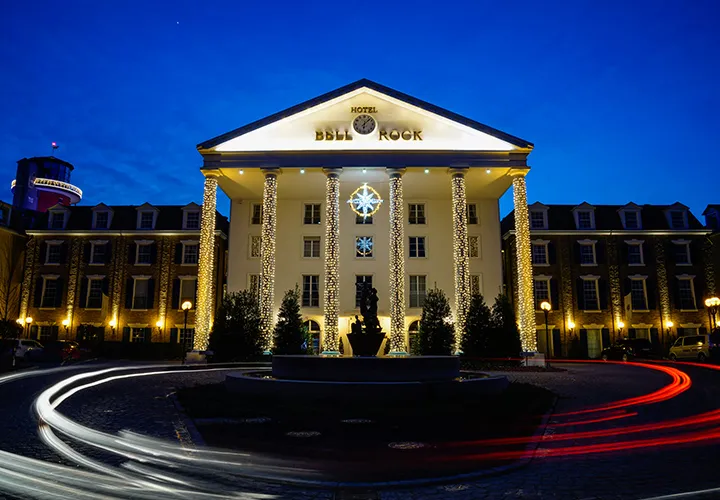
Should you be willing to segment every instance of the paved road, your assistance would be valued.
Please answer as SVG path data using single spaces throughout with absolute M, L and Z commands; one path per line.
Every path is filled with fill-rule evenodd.
M 502 475 L 441 486 L 375 491 L 365 498 L 400 499 L 547 499 L 634 499 L 720 486 L 720 446 L 717 440 L 693 445 L 670 446 L 556 457 L 544 451 L 559 447 L 578 450 L 600 443 L 623 443 L 629 439 L 624 435 L 556 442 L 549 431 L 548 438 L 540 443 L 538 454 L 527 466 Z M 108 432 L 133 429 L 145 434 L 169 440 L 188 439 L 170 395 L 177 388 L 223 380 L 223 371 L 214 373 L 174 374 L 118 381 L 84 391 L 61 405 L 62 413 L 83 424 Z M 550 424 L 562 424 L 579 417 L 562 415 L 618 400 L 643 395 L 659 389 L 671 381 L 668 375 L 633 366 L 602 364 L 569 364 L 566 372 L 534 373 L 507 373 L 512 380 L 537 384 L 554 391 L 559 397 Z M 0 417 L 0 450 L 53 462 L 70 464 L 50 450 L 37 436 L 37 423 L 31 408 L 32 402 L 42 389 L 68 376 L 67 372 L 57 373 L 39 373 L 34 377 L 0 385 L 1 408 Z M 564 426 L 554 429 L 555 434 L 603 429 L 621 429 L 627 426 L 664 422 L 720 408 L 720 372 L 692 366 L 681 366 L 692 378 L 692 387 L 675 398 L 649 405 L 631 406 L 620 411 L 638 414 L 630 417 L 580 426 Z M 269 493 L 274 498 L 288 499 L 333 498 L 337 492 L 292 488 L 247 481 L 242 484 L 242 491 L 249 493 Z M 641 438 L 669 436 L 669 430 L 642 434 Z M 70 369 L 74 372 L 98 368 L 89 365 Z M 108 456 L 104 458 L 117 465 L 119 458 Z M 90 453 L 78 444 L 74 449 Z

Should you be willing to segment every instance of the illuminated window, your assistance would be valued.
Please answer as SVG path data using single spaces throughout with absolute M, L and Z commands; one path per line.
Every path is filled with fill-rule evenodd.
M 409 258 L 422 258 L 426 257 L 425 246 L 425 237 L 409 237 Z
M 319 275 L 303 275 L 302 300 L 302 307 L 319 307 Z
M 178 328 L 179 336 L 179 343 L 184 346 L 186 350 L 192 349 L 194 344 L 194 338 L 195 328 L 189 328 L 185 329 L 183 328 Z
M 426 223 L 425 210 L 425 204 L 409 204 L 409 224 L 413 224 L 417 225 Z
M 373 279 L 372 275 L 356 275 L 356 295 L 355 306 L 360 308 L 362 294 L 364 289 L 367 288 L 368 290 L 372 288 Z
M 356 214 L 356 218 L 355 223 L 358 224 L 373 224 L 373 216 L 370 215 L 366 217 L 359 215 Z
M 419 334 L 420 320 L 415 320 L 409 325 L 408 329 L 409 351 L 411 353 L 413 352 L 415 344 L 417 341 L 417 335 Z
M 320 258 L 320 237 L 318 236 L 316 237 L 304 237 L 303 244 L 303 257 L 308 258 Z
M 409 276 L 410 294 L 409 307 L 414 308 L 419 308 L 423 306 L 426 295 L 426 276 L 422 275 Z
M 321 220 L 320 210 L 321 208 L 321 204 L 304 204 L 304 215 L 303 224 L 320 224 Z
M 146 328 L 137 328 L 133 327 L 132 329 L 131 327 L 131 342 L 136 343 L 140 343 L 145 342 Z
M 479 222 L 477 208 L 477 204 L 467 204 L 467 224 L 471 225 L 477 225 Z
M 321 331 L 320 326 L 315 320 L 309 320 L 304 323 L 312 342 L 312 348 L 314 353 L 317 354 L 320 352 L 320 339 Z
M 373 236 L 361 236 L 356 238 L 356 257 L 361 258 L 369 258 L 373 257 Z
M 178 304 L 178 307 L 181 308 L 182 304 L 188 301 L 192 304 L 191 309 L 195 309 L 196 295 L 196 288 L 197 279 L 193 277 L 192 278 L 184 277 L 180 279 L 180 292 Z
M 148 308 L 149 300 L 149 282 L 148 278 L 133 278 L 133 286 L 132 309 L 144 310 Z

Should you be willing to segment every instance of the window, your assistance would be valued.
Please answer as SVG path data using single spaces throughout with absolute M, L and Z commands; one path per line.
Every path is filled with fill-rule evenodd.
M 696 310 L 696 305 L 693 282 L 693 278 L 680 278 L 678 289 L 679 294 L 678 301 L 681 310 Z
M 650 341 L 650 329 L 648 328 L 635 328 L 635 338 L 640 339 L 645 339 L 649 341 Z
M 482 276 L 480 275 L 471 275 L 470 280 L 471 294 L 476 295 L 483 293 Z
M 685 229 L 687 226 L 685 219 L 685 212 L 680 210 L 671 210 L 670 213 L 670 223 L 672 229 Z
M 259 300 L 260 292 L 260 274 L 250 274 L 248 280 L 248 289 L 254 292 L 254 293 Z
M 372 275 L 356 275 L 356 297 L 355 306 L 360 308 L 362 293 L 365 286 L 369 289 L 372 288 Z
M 94 229 L 108 229 L 109 225 L 109 212 L 95 212 L 95 224 Z
M 409 326 L 408 330 L 409 350 L 410 354 L 414 352 L 414 347 L 417 340 L 417 336 L 419 333 L 419 329 L 420 321 L 415 319 Z
M 154 225 L 154 217 L 155 213 L 150 211 L 143 211 L 145 212 L 140 212 L 140 216 L 139 229 L 153 229 Z
M 58 296 L 57 278 L 53 278 L 45 277 L 43 280 L 43 287 L 40 306 L 43 308 L 48 308 L 57 307 L 57 294 Z
M 198 243 L 183 243 L 183 250 L 182 261 L 183 265 L 195 265 L 198 263 L 199 245 Z
M 584 306 L 583 310 L 590 311 L 600 311 L 599 301 L 598 284 L 598 279 L 583 279 L 583 288 L 582 292 L 583 294 Z
M 147 265 L 151 264 L 152 260 L 152 243 L 137 243 L 136 265 Z
M 90 264 L 96 265 L 100 264 L 104 264 L 106 259 L 106 242 L 91 242 L 89 265 Z
M 316 237 L 304 237 L 303 246 L 303 257 L 308 258 L 320 258 L 320 236 Z
M 544 211 L 534 210 L 530 212 L 531 229 L 546 229 L 547 227 L 545 216 L 546 215 Z
M 50 212 L 50 229 L 64 229 L 65 212 Z
M 135 278 L 133 292 L 132 309 L 139 309 L 143 310 L 147 309 L 149 301 L 148 299 L 149 291 L 149 280 L 146 278 Z
M 250 236 L 250 258 L 259 258 L 261 254 L 261 236 L 256 236 L 252 235 L 254 236 Z
M 356 237 L 356 257 L 361 258 L 369 258 L 373 256 L 373 236 L 363 236 L 361 237 Z
M 426 224 L 425 209 L 425 204 L 409 204 L 409 224 Z
M 551 302 L 550 295 L 550 278 L 544 277 L 536 277 L 534 280 L 534 291 L 535 309 L 540 311 L 540 304 L 545 301 Z
M 200 229 L 200 211 L 185 211 L 185 229 L 189 230 L 194 229 Z
M 88 278 L 88 287 L 86 301 L 86 309 L 101 309 L 102 307 L 103 292 L 102 287 L 103 282 L 102 278 Z
M 548 260 L 547 243 L 541 242 L 532 242 L 532 263 L 535 265 L 547 265 L 549 264 Z
M 321 332 L 319 324 L 313 320 L 309 320 L 304 323 L 308 333 L 312 340 L 312 348 L 314 353 L 317 354 L 320 352 L 320 336 Z
M 138 342 L 145 342 L 146 329 L 144 328 L 137 328 L 133 327 L 132 329 L 131 327 L 131 342 L 135 343 Z
M 321 204 L 304 204 L 304 215 L 303 224 L 320 224 L 321 218 L 320 212 Z
M 690 265 L 691 263 L 690 247 L 689 242 L 683 241 L 672 242 L 675 244 L 675 261 L 677 265 Z
M 426 257 L 425 246 L 425 237 L 409 237 L 409 258 L 422 258 Z
M 632 311 L 641 311 L 648 310 L 647 296 L 646 289 L 646 284 L 645 279 L 631 279 L 630 283 L 631 285 L 631 293 Z
M 61 263 L 62 249 L 62 243 L 58 242 L 47 242 L 46 264 L 51 264 L 53 265 Z
M 251 204 L 251 225 L 262 225 L 262 204 L 256 203 Z
M 410 308 L 419 308 L 423 306 L 426 294 L 426 276 L 422 275 L 416 276 L 409 276 L 410 288 Z
M 480 258 L 480 251 L 479 236 L 468 236 L 468 256 L 471 258 Z
M 302 307 L 319 307 L 319 275 L 303 275 L 302 300 Z
M 577 228 L 582 230 L 585 229 L 593 229 L 592 212 L 590 211 L 577 211 Z
M 196 278 L 186 278 L 180 278 L 180 292 L 178 304 L 178 307 L 181 307 L 184 302 L 189 301 L 192 305 L 191 309 L 195 309 L 196 295 Z
M 595 242 L 581 242 L 580 245 L 580 264 L 584 266 L 596 265 Z
M 629 230 L 634 229 L 640 229 L 639 218 L 639 213 L 636 211 L 625 211 L 624 214 L 625 229 Z
M 642 242 L 627 242 L 628 246 L 628 265 L 644 265 L 643 256 L 642 246 Z
M 467 204 L 467 224 L 477 225 L 479 222 L 478 217 L 477 208 L 476 204 Z
M 179 343 L 184 346 L 186 350 L 191 350 L 194 345 L 194 338 L 195 328 L 178 328 L 179 336 Z
M 42 341 L 48 341 L 52 340 L 52 327 L 50 326 L 41 326 L 39 330 L 39 340 Z
M 373 224 L 373 216 L 369 215 L 366 217 L 359 215 L 356 214 L 356 219 L 355 223 L 358 224 Z

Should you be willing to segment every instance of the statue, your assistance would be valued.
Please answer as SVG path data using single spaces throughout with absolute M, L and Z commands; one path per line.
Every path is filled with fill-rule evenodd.
M 381 329 L 377 315 L 378 305 L 377 289 L 371 288 L 368 293 L 366 287 L 365 306 L 365 312 L 363 316 L 363 320 L 365 325 L 365 333 L 380 333 Z
M 356 321 L 351 324 L 351 333 L 356 334 L 362 334 L 362 324 L 357 315 L 355 317 Z
M 356 321 L 351 324 L 351 333 L 347 335 L 349 341 L 353 349 L 353 354 L 357 356 L 375 356 L 380 348 L 385 335 L 382 331 L 377 315 L 378 313 L 378 303 L 377 290 L 364 285 L 357 285 L 362 287 L 359 308 L 363 319 L 362 322 L 356 314 L 355 319 Z

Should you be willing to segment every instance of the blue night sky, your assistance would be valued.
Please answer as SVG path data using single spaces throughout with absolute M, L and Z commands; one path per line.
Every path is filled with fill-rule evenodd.
M 550 203 L 686 203 L 699 218 L 706 204 L 720 202 L 715 185 L 715 153 L 720 135 L 719 67 L 720 31 L 716 28 L 720 1 L 525 2 L 517 1 L 310 2 L 176 1 L 44 1 L 5 2 L 0 20 L 0 199 L 8 200 L 18 158 L 51 154 L 51 140 L 61 144 L 56 156 L 74 163 L 73 183 L 85 190 L 84 204 L 184 204 L 202 199 L 201 159 L 195 144 L 363 77 L 371 79 L 535 143 L 535 151 L 530 155 L 529 200 Z M 503 214 L 511 209 L 511 194 L 502 199 Z M 228 203 L 224 198 L 218 207 L 227 215 Z

